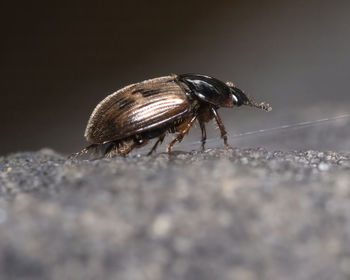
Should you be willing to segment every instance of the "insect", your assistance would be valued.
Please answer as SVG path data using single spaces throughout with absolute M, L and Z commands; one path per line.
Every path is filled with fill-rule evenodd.
M 246 105 L 270 111 L 271 107 L 263 102 L 259 104 L 255 102 L 231 82 L 223 82 L 213 77 L 199 74 L 173 74 L 167 76 L 146 80 L 142 82 L 129 85 L 108 96 L 97 105 L 89 119 L 84 136 L 90 145 L 72 156 L 78 156 L 88 152 L 92 148 L 96 148 L 102 145 L 107 145 L 103 156 L 110 157 L 118 155 L 127 155 L 135 148 L 139 148 L 145 145 L 153 138 L 158 138 L 148 154 L 152 154 L 163 141 L 167 133 L 176 133 L 175 137 L 170 143 L 167 150 L 170 155 L 174 145 L 182 140 L 196 121 L 198 122 L 202 133 L 201 143 L 203 151 L 206 143 L 206 131 L 205 124 L 211 120 L 215 119 L 226 147 L 231 148 L 228 142 L 227 133 L 218 112 L 219 107 L 231 107 Z

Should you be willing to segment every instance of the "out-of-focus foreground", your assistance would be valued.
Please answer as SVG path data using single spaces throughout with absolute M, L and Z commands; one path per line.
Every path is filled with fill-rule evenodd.
M 268 152 L 262 149 L 244 150 L 213 149 L 202 153 L 177 153 L 170 157 L 166 154 L 159 154 L 153 157 L 140 156 L 93 161 L 69 161 L 49 150 L 32 153 L 15 154 L 0 159 L 0 265 L 1 279 L 11 280 L 92 279 L 117 280 L 166 279 L 190 279 L 194 280 L 231 279 L 277 279 L 296 280 L 311 279 L 326 280 L 330 279 L 345 280 L 350 278 L 350 155 L 330 152 Z

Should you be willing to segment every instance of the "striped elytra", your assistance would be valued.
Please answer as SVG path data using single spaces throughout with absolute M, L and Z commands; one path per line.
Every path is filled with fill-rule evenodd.
M 217 110 L 221 107 L 232 107 L 246 105 L 260 108 L 268 111 L 271 109 L 268 104 L 257 104 L 239 89 L 230 82 L 225 83 L 215 78 L 199 74 L 188 74 L 174 75 L 160 77 L 129 85 L 109 95 L 100 102 L 92 112 L 85 131 L 85 138 L 91 144 L 86 148 L 72 156 L 76 157 L 84 154 L 93 148 L 97 148 L 101 145 L 106 145 L 104 156 L 126 155 L 134 149 L 146 145 L 152 138 L 158 138 L 149 154 L 155 151 L 157 147 L 163 140 L 167 133 L 176 133 L 175 137 L 168 146 L 168 153 L 170 154 L 175 143 L 181 141 L 195 122 L 199 123 L 202 133 L 202 149 L 204 149 L 206 138 L 205 123 L 214 118 L 217 123 L 226 147 L 230 148 L 227 139 L 227 134 Z

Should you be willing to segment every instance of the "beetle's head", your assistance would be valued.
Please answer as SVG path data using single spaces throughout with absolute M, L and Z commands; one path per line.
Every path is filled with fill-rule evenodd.
M 255 102 L 254 101 L 251 97 L 245 94 L 242 90 L 238 88 L 231 82 L 227 82 L 226 85 L 229 86 L 230 89 L 232 94 L 233 100 L 234 105 L 239 107 L 240 106 L 245 105 L 254 107 L 267 111 L 271 111 L 272 109 L 269 104 L 262 102 L 259 104 Z
M 238 106 L 245 105 L 259 108 L 267 111 L 271 111 L 271 107 L 267 104 L 263 103 L 258 104 L 254 102 L 252 98 L 246 95 L 243 91 L 238 88 L 231 82 L 227 82 L 225 83 L 213 77 L 208 76 L 199 74 L 181 74 L 177 76 L 177 81 L 183 84 L 187 87 L 189 92 L 195 96 L 200 100 L 214 105 L 220 107 L 226 107 L 231 108 L 234 106 Z

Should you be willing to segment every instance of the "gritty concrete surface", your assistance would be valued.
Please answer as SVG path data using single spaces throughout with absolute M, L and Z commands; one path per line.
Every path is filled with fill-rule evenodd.
M 14 154 L 0 158 L 0 280 L 96 279 L 111 280 L 167 279 L 171 280 L 184 279 L 194 280 L 233 279 L 253 280 L 258 279 L 300 279 L 335 280 L 350 279 L 350 154 L 342 153 L 309 151 L 291 152 L 270 152 L 263 149 L 210 149 L 205 152 L 176 153 L 170 157 L 165 154 L 158 154 L 151 157 L 137 156 L 90 161 L 84 160 L 68 160 L 48 148 L 38 152 Z

